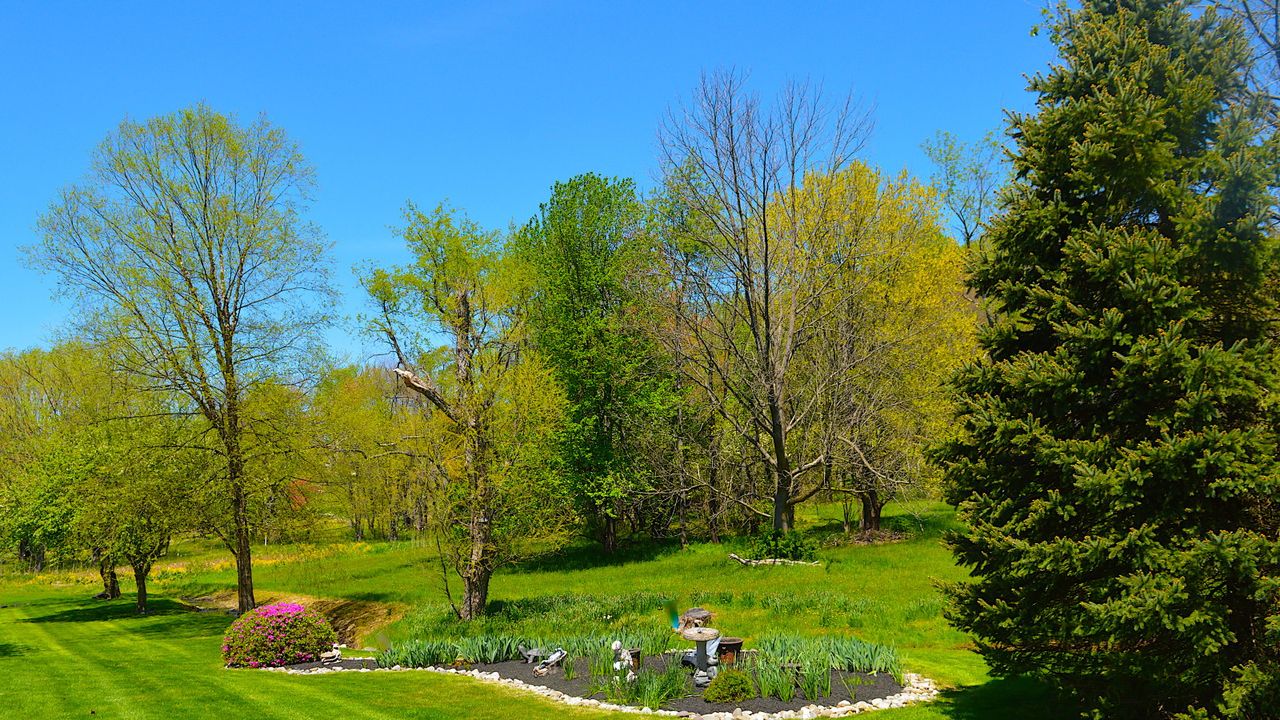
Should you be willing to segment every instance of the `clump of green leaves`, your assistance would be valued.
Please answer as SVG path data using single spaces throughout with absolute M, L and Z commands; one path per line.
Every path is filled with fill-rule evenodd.
M 786 532 L 774 529 L 756 538 L 753 542 L 749 552 L 751 559 L 780 559 L 810 561 L 816 557 L 816 548 L 813 542 L 797 531 Z
M 783 663 L 773 656 L 760 652 L 746 657 L 742 662 L 743 670 L 748 670 L 754 675 L 760 697 L 773 697 L 787 703 L 794 698 L 796 691 L 795 675 L 791 668 L 783 668 Z
M 740 702 L 757 696 L 755 685 L 748 673 L 740 670 L 729 669 L 720 671 L 703 693 L 703 699 L 710 703 L 719 703 L 723 704 Z
M 691 680 L 689 672 L 674 658 L 668 658 L 664 666 L 660 669 L 643 668 L 638 672 L 636 678 L 629 684 L 630 690 L 628 696 L 629 704 L 656 709 L 661 707 L 671 700 L 689 695 Z
M 831 672 L 830 655 L 825 648 L 817 647 L 809 649 L 802 655 L 797 673 L 800 686 L 808 700 L 815 701 L 831 694 Z

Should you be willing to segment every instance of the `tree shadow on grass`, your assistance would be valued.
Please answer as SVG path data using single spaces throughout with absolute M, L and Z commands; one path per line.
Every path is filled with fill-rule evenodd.
M 224 611 L 204 611 L 171 599 L 157 598 L 148 601 L 149 610 L 146 615 L 138 615 L 132 597 L 114 601 L 95 600 L 16 621 L 24 623 L 77 623 L 110 622 L 118 624 L 118 629 L 139 636 L 179 639 L 203 637 L 222 634 L 233 618 Z
M 96 622 L 145 619 L 196 612 L 195 608 L 173 600 L 161 598 L 151 599 L 148 603 L 148 614 L 142 615 L 137 614 L 134 599 L 127 597 L 112 601 L 85 601 L 93 604 L 78 604 L 73 607 L 33 616 L 18 621 L 30 623 L 69 622 Z
M 31 646 L 15 643 L 0 642 L 0 659 L 19 656 L 27 654 L 36 649 Z
M 597 543 L 583 542 L 533 557 L 507 569 L 505 573 L 516 574 L 585 570 L 637 562 L 647 562 L 678 551 L 680 547 L 678 541 L 639 540 L 628 543 L 611 554 L 605 553 Z
M 1081 715 L 1071 700 L 1043 681 L 1027 677 L 993 679 L 985 684 L 943 691 L 937 708 L 947 717 L 956 720 L 1023 720 L 1032 716 L 1038 720 L 1073 720 Z

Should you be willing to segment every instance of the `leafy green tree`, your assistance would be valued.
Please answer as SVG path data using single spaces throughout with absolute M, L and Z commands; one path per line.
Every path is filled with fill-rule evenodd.
M 988 133 L 976 142 L 967 145 L 950 132 L 942 131 L 921 147 L 935 167 L 933 181 L 941 197 L 942 205 L 949 215 L 958 239 L 967 246 L 979 239 L 996 205 L 999 190 L 1007 180 L 1007 166 L 1003 148 L 994 133 Z
M 314 176 L 295 143 L 263 118 L 246 126 L 201 104 L 144 122 L 125 121 L 97 150 L 85 182 L 65 189 L 40 221 L 44 240 L 28 252 L 35 265 L 57 276 L 62 290 L 79 302 L 80 332 L 93 344 L 108 348 L 134 382 L 185 400 L 173 412 L 201 417 L 209 430 L 207 450 L 220 471 L 209 484 L 220 498 L 210 524 L 236 559 L 239 610 L 254 608 L 251 543 L 252 521 L 259 492 L 251 470 L 250 433 L 261 439 L 271 430 L 270 420 L 246 411 L 246 400 L 258 385 L 311 374 L 301 364 L 310 359 L 331 291 L 327 283 L 326 246 L 317 229 L 302 220 Z
M 645 326 L 644 287 L 653 257 L 646 246 L 645 211 L 631 180 L 610 180 L 591 173 L 554 185 L 552 198 L 515 238 L 515 245 L 530 280 L 528 309 L 531 337 L 552 368 L 569 401 L 569 428 L 562 447 L 566 466 L 586 516 L 593 522 L 606 553 L 617 548 L 618 526 L 628 504 L 634 503 L 637 495 L 650 489 L 652 474 L 646 470 L 642 445 L 648 428 L 665 423 L 672 400 L 661 357 Z
M 80 548 L 75 534 L 78 503 L 73 488 L 90 461 L 73 440 L 73 434 L 100 416 L 109 378 L 100 356 L 82 344 L 69 341 L 49 349 L 33 349 L 0 357 L 0 469 L 0 525 L 6 544 L 16 551 L 19 559 L 37 572 L 52 560 L 73 559 Z M 114 580 L 114 561 L 98 550 L 105 594 L 119 596 Z
M 574 519 L 555 461 L 564 417 L 564 396 L 545 364 L 528 344 L 510 255 L 499 236 L 442 206 L 427 214 L 410 205 L 403 234 L 414 261 L 405 267 L 372 271 L 363 281 L 378 309 L 373 325 L 395 353 L 399 379 L 429 402 L 432 423 L 426 434 L 437 452 L 430 460 L 441 485 L 431 518 L 443 562 L 463 580 L 463 598 L 454 611 L 464 620 L 476 619 L 486 611 L 490 581 L 496 569 L 532 551 L 546 549 L 561 540 Z M 449 571 L 443 567 L 447 592 Z M 435 345 L 444 337 L 448 346 Z
M 1060 12 L 1052 31 L 1063 62 L 1030 82 L 1039 95 L 1037 115 L 1013 117 L 1017 181 L 987 235 L 971 284 L 990 304 L 990 323 L 980 334 L 986 356 L 957 375 L 963 402 L 960 435 L 942 449 L 949 497 L 968 527 L 952 539 L 956 556 L 974 576 L 949 588 L 952 620 L 976 638 L 996 674 L 1044 673 L 1074 691 L 1101 717 L 1160 717 L 1182 712 L 1245 718 L 1273 717 L 1280 704 L 1280 567 L 1276 398 L 1280 377 L 1274 343 L 1276 240 L 1266 225 L 1279 164 L 1273 139 L 1260 135 L 1267 116 L 1245 87 L 1249 50 L 1238 25 L 1187 2 L 1091 0 Z
M 134 574 L 137 612 L 144 615 L 148 609 L 147 581 L 154 563 L 167 553 L 173 536 L 194 526 L 192 489 L 202 477 L 196 452 L 182 446 L 189 434 L 183 420 L 158 413 L 142 413 L 135 407 L 136 418 L 99 419 L 95 425 L 81 429 L 77 441 L 81 452 L 89 451 L 89 461 L 79 476 L 65 486 L 77 505 L 76 532 L 82 543 L 98 550 L 103 557 L 128 563 Z
M 314 476 L 335 500 L 333 509 L 349 520 L 355 540 L 377 537 L 399 539 L 405 531 L 419 532 L 426 529 L 432 488 L 426 466 L 432 451 L 421 442 L 429 430 L 424 425 L 422 399 L 405 391 L 389 368 L 367 366 L 337 368 L 325 374 L 310 403 L 310 413 L 315 418 L 319 438 Z
M 134 569 L 138 612 L 146 612 L 147 596 L 146 581 L 153 563 L 166 551 L 173 534 L 191 528 L 190 492 L 204 479 L 189 447 L 191 419 L 167 413 L 162 395 L 139 392 L 111 369 L 106 351 L 79 343 L 64 343 L 47 350 L 30 351 L 0 363 L 0 401 L 7 429 L 30 434 L 27 453 L 5 454 L 5 468 L 21 476 L 17 497 L 6 493 L 5 529 L 20 544 L 74 563 L 89 554 L 98 566 L 105 586 L 100 598 L 113 599 L 121 595 L 114 567 L 125 562 Z M 16 393 L 7 383 L 15 378 L 12 366 L 24 380 Z M 24 422 L 11 422 L 25 415 Z

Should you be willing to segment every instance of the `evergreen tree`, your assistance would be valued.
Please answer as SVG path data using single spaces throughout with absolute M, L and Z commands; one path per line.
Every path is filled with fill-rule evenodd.
M 1238 26 L 1187 2 L 1087 0 L 1079 9 L 1061 10 L 1052 30 L 1063 62 L 1029 84 L 1039 94 L 1037 114 L 1012 117 L 1017 181 L 1006 195 L 970 282 L 990 304 L 990 323 L 981 336 L 985 357 L 957 375 L 962 432 L 939 451 L 947 471 L 948 499 L 958 505 L 967 529 L 951 538 L 958 560 L 972 570 L 972 580 L 949 586 L 951 620 L 975 637 L 996 674 L 1043 673 L 1075 692 L 1095 714 L 1116 717 L 1209 716 L 1276 717 L 1280 623 L 1278 593 L 1276 390 L 1280 385 L 1274 335 L 1276 244 L 1267 223 L 1279 163 L 1271 139 L 1261 137 L 1263 114 L 1245 91 L 1248 49 Z

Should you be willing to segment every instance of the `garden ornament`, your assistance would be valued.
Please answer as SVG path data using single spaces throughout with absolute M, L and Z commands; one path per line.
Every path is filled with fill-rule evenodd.
M 566 656 L 567 652 L 562 648 L 557 648 L 551 655 L 537 665 L 533 670 L 533 674 L 538 677 L 545 676 L 551 667 L 558 665 Z

